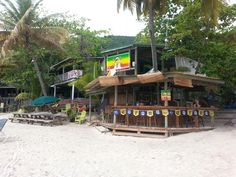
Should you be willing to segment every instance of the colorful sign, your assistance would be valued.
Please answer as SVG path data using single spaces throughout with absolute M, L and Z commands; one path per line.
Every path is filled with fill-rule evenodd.
M 161 90 L 161 100 L 164 101 L 170 101 L 171 99 L 171 94 L 170 90 Z
M 107 67 L 107 71 L 109 71 L 113 69 L 118 70 L 126 69 L 130 68 L 130 54 L 128 51 L 127 53 L 117 54 L 119 55 L 114 55 L 107 57 L 106 61 Z

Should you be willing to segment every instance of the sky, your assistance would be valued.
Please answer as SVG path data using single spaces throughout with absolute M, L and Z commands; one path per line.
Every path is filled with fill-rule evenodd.
M 92 29 L 97 30 L 110 30 L 111 34 L 115 35 L 119 35 L 134 36 L 144 28 L 144 23 L 136 21 L 136 15 L 132 15 L 130 11 L 124 11 L 121 8 L 119 14 L 117 11 L 117 0 L 44 0 L 43 3 L 45 8 L 50 12 L 68 12 L 71 14 L 75 14 L 79 17 L 85 17 L 91 20 L 86 24 Z
M 144 23 L 137 21 L 136 14 L 132 15 L 129 11 L 121 9 L 119 13 L 117 11 L 117 0 L 43 0 L 44 6 L 50 13 L 57 12 L 69 12 L 70 14 L 74 14 L 80 17 L 84 17 L 90 19 L 90 20 L 87 24 L 91 29 L 96 30 L 110 30 L 111 34 L 115 35 L 119 35 L 134 36 L 144 28 Z M 231 4 L 236 3 L 236 0 L 228 0 Z

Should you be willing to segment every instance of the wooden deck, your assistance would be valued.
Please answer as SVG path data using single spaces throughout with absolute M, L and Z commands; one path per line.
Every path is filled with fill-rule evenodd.
M 170 128 L 152 127 L 133 126 L 121 125 L 115 125 L 106 123 L 102 123 L 101 125 L 110 130 L 111 130 L 113 135 L 124 136 L 132 136 L 143 137 L 160 138 L 172 136 L 175 134 L 178 134 L 196 132 L 212 130 L 215 128 L 211 127 L 206 127 L 194 128 L 196 127 L 190 128 Z

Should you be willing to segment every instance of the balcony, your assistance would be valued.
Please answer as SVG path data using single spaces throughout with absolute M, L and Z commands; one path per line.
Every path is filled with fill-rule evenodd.
M 58 83 L 73 80 L 71 79 L 75 79 L 83 75 L 83 70 L 72 70 L 63 74 L 59 75 L 56 76 L 56 83 Z

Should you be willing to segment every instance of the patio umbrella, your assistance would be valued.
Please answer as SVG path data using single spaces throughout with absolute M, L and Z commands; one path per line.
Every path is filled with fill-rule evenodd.
M 43 97 L 39 97 L 33 100 L 32 103 L 33 106 L 42 106 L 48 104 L 54 103 L 60 100 L 59 98 L 51 96 L 41 96 Z

